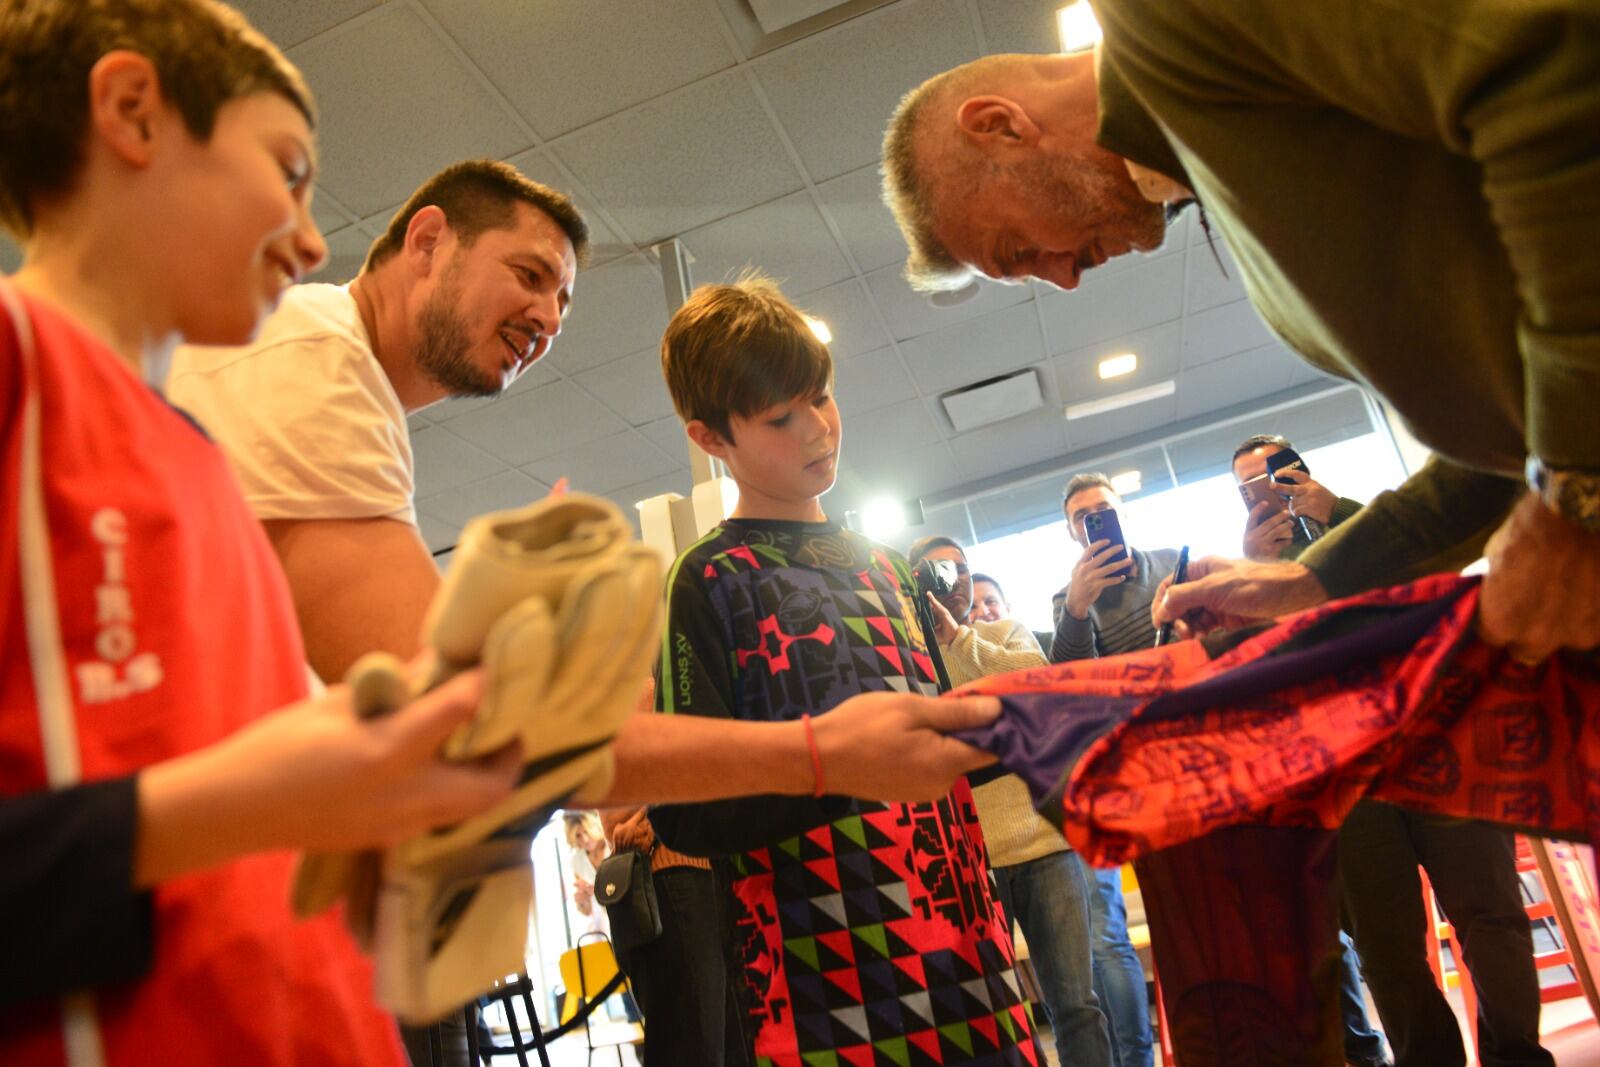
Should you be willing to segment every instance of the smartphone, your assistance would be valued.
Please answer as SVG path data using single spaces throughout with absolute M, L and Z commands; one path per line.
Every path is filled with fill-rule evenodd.
M 1085 541 L 1090 544 L 1100 540 L 1106 540 L 1119 548 L 1121 552 L 1113 552 L 1110 558 L 1114 560 L 1120 558 L 1127 561 L 1127 566 L 1119 570 L 1124 573 L 1132 571 L 1132 562 L 1117 512 L 1109 509 L 1087 513 L 1084 517 Z
M 1279 482 L 1288 482 L 1292 480 L 1279 477 L 1279 473 L 1284 470 L 1297 470 L 1309 477 L 1309 469 L 1300 456 L 1294 450 L 1284 449 L 1267 458 L 1266 464 L 1268 477 Z
M 1285 497 L 1273 487 L 1272 473 L 1269 472 L 1243 482 L 1237 486 L 1247 511 L 1253 511 L 1257 504 L 1265 501 L 1269 506 L 1267 516 L 1286 510 L 1288 505 Z

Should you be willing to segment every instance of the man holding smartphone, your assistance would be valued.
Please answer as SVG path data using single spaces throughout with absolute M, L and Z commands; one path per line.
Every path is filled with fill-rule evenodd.
M 1242 490 L 1264 478 L 1267 492 L 1274 494 L 1281 505 L 1245 494 L 1246 505 L 1249 509 L 1243 541 L 1243 554 L 1250 560 L 1265 561 L 1296 558 L 1313 541 L 1297 518 L 1309 518 L 1325 530 L 1335 527 L 1361 510 L 1361 502 L 1339 496 L 1312 478 L 1286 438 L 1273 433 L 1250 436 L 1236 449 L 1231 461 L 1233 473 Z M 1279 467 L 1273 458 L 1287 453 L 1296 461 Z
M 1062 505 L 1071 536 L 1084 549 L 1073 569 L 1065 603 L 1051 649 L 1052 663 L 1111 655 L 1153 646 L 1156 634 L 1150 622 L 1149 607 L 1160 582 L 1175 571 L 1178 555 L 1175 549 L 1160 549 L 1147 552 L 1129 547 L 1122 533 L 1120 517 L 1121 499 L 1104 473 L 1079 473 L 1069 480 Z

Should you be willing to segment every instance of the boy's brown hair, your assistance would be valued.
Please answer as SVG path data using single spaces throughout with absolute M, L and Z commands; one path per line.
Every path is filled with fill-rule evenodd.
M 671 319 L 662 342 L 662 368 L 676 411 L 685 424 L 697 419 L 731 444 L 730 420 L 734 414 L 745 417 L 796 398 L 817 396 L 830 389 L 834 372 L 830 354 L 799 309 L 787 300 L 772 279 L 752 273 L 731 284 L 707 285 L 697 288 Z
M 24 240 L 32 233 L 37 200 L 69 191 L 84 162 L 89 120 L 88 77 L 95 64 L 110 51 L 126 50 L 145 56 L 156 70 L 163 99 L 178 111 L 191 135 L 202 142 L 210 139 L 218 110 L 231 100 L 262 91 L 281 93 L 315 125 L 314 99 L 300 74 L 275 46 L 232 9 L 212 0 L 0 0 L 0 224 Z
M 459 162 L 442 170 L 417 189 L 389 223 L 385 233 L 370 246 L 363 270 L 371 270 L 397 253 L 404 245 L 405 235 L 413 217 L 424 207 L 437 206 L 442 209 L 450 228 L 463 246 L 470 246 L 484 231 L 512 229 L 517 223 L 516 204 L 525 203 L 549 216 L 562 230 L 572 244 L 577 263 L 581 268 L 587 261 L 589 249 L 589 226 L 569 196 L 526 177 L 511 164 L 496 160 L 476 159 Z

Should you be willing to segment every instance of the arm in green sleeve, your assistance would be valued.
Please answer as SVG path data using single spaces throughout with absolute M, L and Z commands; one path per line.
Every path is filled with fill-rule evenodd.
M 1498 527 L 1524 490 L 1521 482 L 1459 466 L 1436 456 L 1396 490 L 1383 492 L 1362 510 L 1306 549 L 1298 559 L 1312 570 L 1331 597 L 1338 598 L 1441 571 L 1458 570 L 1479 557 L 1490 534 Z

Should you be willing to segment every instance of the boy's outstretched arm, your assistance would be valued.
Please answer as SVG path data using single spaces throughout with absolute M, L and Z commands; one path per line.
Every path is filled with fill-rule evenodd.
M 769 795 L 810 796 L 817 787 L 803 723 L 756 723 L 687 715 L 660 715 L 641 712 L 629 719 L 615 742 L 616 775 L 611 791 L 598 802 L 605 806 L 647 803 L 690 803 L 744 796 Z M 824 793 L 881 801 L 928 801 L 944 796 L 958 777 L 994 762 L 994 757 L 943 734 L 992 722 L 1000 713 L 1000 701 L 994 697 L 938 698 L 886 692 L 857 695 L 811 721 L 820 760 Z

